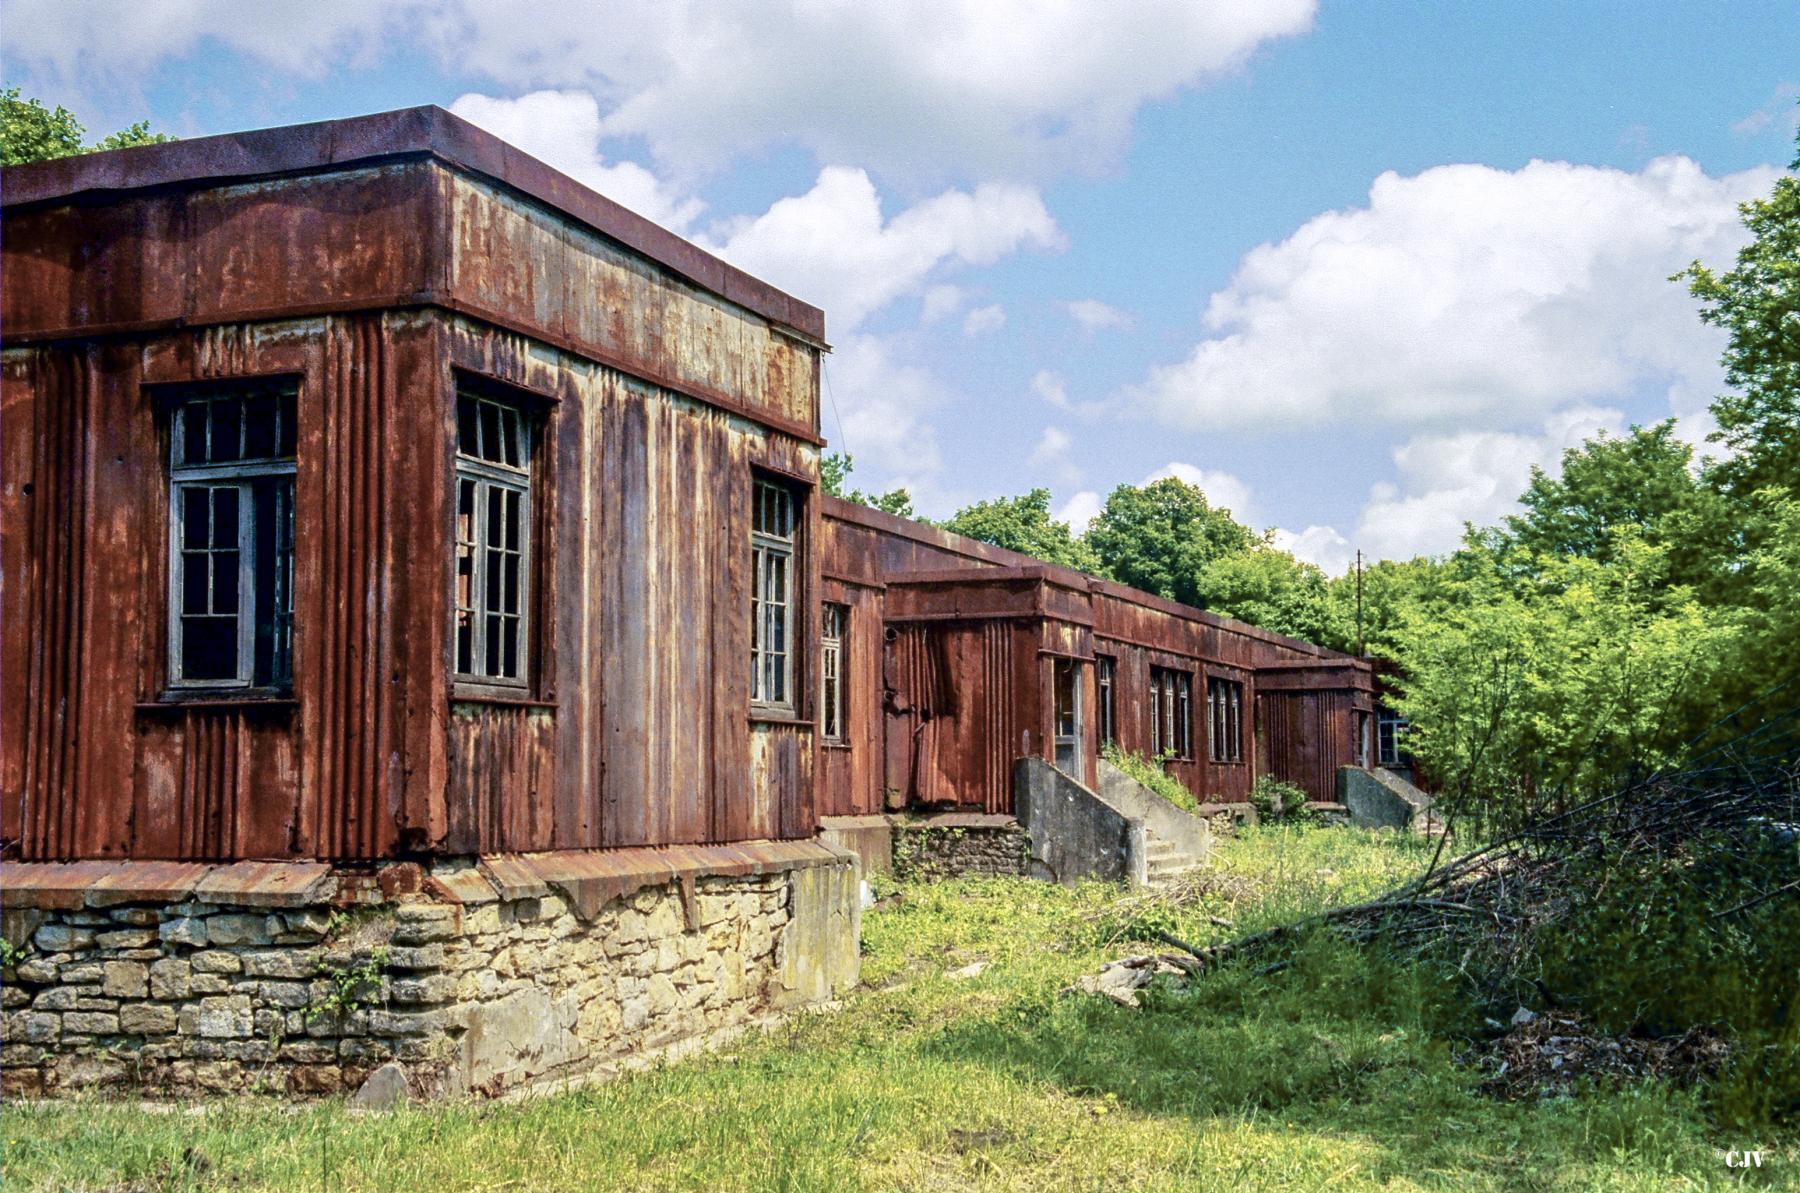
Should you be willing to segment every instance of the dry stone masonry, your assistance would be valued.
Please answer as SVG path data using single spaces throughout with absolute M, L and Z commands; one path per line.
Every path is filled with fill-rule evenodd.
M 747 864 L 670 866 L 667 851 L 639 851 L 658 863 L 647 870 L 615 858 L 604 875 L 557 879 L 555 865 L 453 863 L 432 873 L 394 868 L 374 883 L 361 876 L 327 875 L 296 894 L 247 889 L 233 902 L 219 899 L 135 900 L 128 889 L 46 892 L 18 886 L 24 866 L 7 866 L 4 988 L 4 1093 L 37 1097 L 99 1087 L 175 1095 L 252 1092 L 316 1095 L 355 1090 L 376 1068 L 398 1061 L 414 1094 L 488 1093 L 608 1071 L 624 1060 L 715 1041 L 784 1008 L 828 999 L 855 982 L 859 874 L 853 861 L 811 843 L 788 843 L 783 864 Z

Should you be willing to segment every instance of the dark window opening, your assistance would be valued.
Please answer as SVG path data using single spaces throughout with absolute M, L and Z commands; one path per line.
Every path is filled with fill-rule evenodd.
M 1155 758 L 1191 759 L 1192 755 L 1191 734 L 1191 673 L 1153 666 L 1151 670 L 1151 751 Z
M 1097 655 L 1096 662 L 1097 709 L 1099 741 L 1102 747 L 1116 743 L 1115 715 L 1115 693 L 1116 659 L 1110 656 Z
M 458 395 L 454 552 L 455 584 L 452 634 L 455 674 L 462 680 L 521 687 L 527 683 L 530 577 L 532 566 L 531 519 L 531 424 L 528 415 L 515 404 L 484 394 L 462 393 Z
M 1377 756 L 1379 765 L 1388 768 L 1405 767 L 1410 765 L 1410 759 L 1405 750 L 1404 740 L 1409 728 L 1409 720 L 1394 710 L 1383 708 L 1378 710 L 1377 733 Z
M 1234 763 L 1242 761 L 1242 711 L 1243 685 L 1236 681 L 1215 678 L 1208 681 L 1208 712 L 1210 731 L 1210 757 L 1213 762 Z
M 850 610 L 842 604 L 824 603 L 822 618 L 820 673 L 820 728 L 826 741 L 842 744 L 847 739 L 845 695 L 847 688 L 845 680 L 845 648 Z
M 292 683 L 294 503 L 296 389 L 290 384 L 255 383 L 208 387 L 183 398 L 175 408 L 171 430 L 170 493 L 170 683 L 173 688 L 289 690 Z
M 793 659 L 791 634 L 796 536 L 796 502 L 792 490 L 778 482 L 758 476 L 752 484 L 752 557 L 751 698 L 753 705 L 793 713 Z

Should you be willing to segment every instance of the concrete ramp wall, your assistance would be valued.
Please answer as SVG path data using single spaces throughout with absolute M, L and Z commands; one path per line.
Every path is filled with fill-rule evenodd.
M 1098 761 L 1099 795 L 1105 802 L 1125 816 L 1142 821 L 1151 836 L 1166 842 L 1192 861 L 1197 862 L 1209 856 L 1212 842 L 1211 828 L 1203 817 L 1187 812 L 1166 800 L 1108 761 Z
M 1094 792 L 1038 757 L 1020 758 L 1014 765 L 1015 812 L 1030 838 L 1032 875 L 1070 886 L 1084 879 L 1124 882 L 1137 887 L 1146 881 L 1147 847 L 1144 821 L 1125 815 Z
M 1352 825 L 1369 828 L 1387 827 L 1424 831 L 1431 825 L 1434 800 L 1405 779 L 1384 768 L 1366 768 L 1345 766 L 1338 770 L 1338 798 L 1347 809 Z

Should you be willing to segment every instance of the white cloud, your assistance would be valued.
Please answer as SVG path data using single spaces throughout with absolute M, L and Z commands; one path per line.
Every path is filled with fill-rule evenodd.
M 1146 476 L 1140 483 L 1140 487 L 1167 477 L 1174 477 L 1198 488 L 1206 495 L 1208 506 L 1229 510 L 1239 522 L 1252 526 L 1255 509 L 1249 487 L 1238 477 L 1230 473 L 1203 469 L 1183 462 L 1172 462 Z
M 485 76 L 506 90 L 581 88 L 599 96 L 608 110 L 605 135 L 643 137 L 658 161 L 687 175 L 775 145 L 797 144 L 823 161 L 857 160 L 896 174 L 975 172 L 1016 177 L 1044 168 L 1091 168 L 1118 153 L 1138 108 L 1240 66 L 1262 43 L 1310 29 L 1316 0 L 1266 0 L 1258 4 L 1161 0 L 1116 0 L 1102 9 L 1078 0 L 895 0 L 885 3 L 797 0 L 784 4 L 726 4 L 703 0 L 515 0 L 506 4 L 481 0 L 267 0 L 259 5 L 217 0 L 12 0 L 7 9 L 7 57 L 78 82 L 139 73 L 211 39 L 283 71 L 317 77 L 346 62 L 369 63 L 390 45 L 424 49 L 464 76 Z
M 920 312 L 920 322 L 927 325 L 939 322 L 960 310 L 967 297 L 966 292 L 960 287 L 950 284 L 937 284 L 926 289 L 922 298 Z
M 1090 523 L 1100 513 L 1104 503 L 1103 497 L 1097 491 L 1085 490 L 1075 493 L 1052 513 L 1055 519 L 1069 524 L 1075 534 L 1084 534 Z
M 1035 189 L 1005 184 L 984 184 L 969 192 L 949 189 L 884 221 L 876 188 L 865 171 L 843 167 L 825 167 L 808 193 L 779 200 L 763 215 L 727 222 L 720 242 L 707 245 L 729 261 L 827 311 L 832 328 L 851 330 L 895 298 L 918 291 L 937 269 L 963 265 L 987 265 L 1022 247 L 1057 248 L 1063 243 L 1060 232 Z
M 1779 85 L 1763 105 L 1731 126 L 1733 133 L 1745 137 L 1757 136 L 1772 129 L 1780 130 L 1790 139 L 1800 127 L 1800 84 L 1784 83 Z
M 1033 377 L 1031 383 L 1032 392 L 1043 401 L 1058 409 L 1067 410 L 1072 408 L 1067 392 L 1066 382 L 1060 375 L 1048 370 L 1040 370 Z
M 1401 482 L 1376 484 L 1359 519 L 1353 541 L 1372 558 L 1406 559 L 1421 554 L 1441 554 L 1457 548 L 1465 523 L 1490 524 L 1518 509 L 1517 499 L 1526 487 L 1533 464 L 1555 472 L 1563 452 L 1604 431 L 1616 435 L 1624 430 L 1626 419 L 1621 410 L 1576 407 L 1548 415 L 1537 432 L 1474 431 L 1415 437 L 1392 451 Z
M 1354 558 L 1354 546 L 1332 527 L 1312 525 L 1297 533 L 1276 527 L 1271 534 L 1274 546 L 1320 568 L 1328 575 L 1338 575 L 1348 570 Z
M 1006 324 L 1006 314 L 1003 307 L 997 304 L 991 304 L 969 311 L 964 319 L 962 327 L 965 336 L 974 337 L 998 330 Z
M 248 4 L 235 0 L 169 0 L 155 4 L 134 0 L 9 0 L 6 11 L 6 55 L 15 64 L 24 63 L 61 81 L 78 82 L 86 74 L 143 71 L 160 60 L 185 55 L 207 39 L 289 73 L 316 78 L 345 63 L 367 63 L 388 34 L 399 31 L 423 7 L 414 0 L 375 5 L 364 0 L 318 0 Z
M 835 410 L 842 423 L 840 441 L 833 446 L 854 456 L 859 481 L 866 476 L 882 477 L 881 488 L 903 486 L 913 490 L 916 496 L 932 487 L 941 468 L 941 457 L 931 416 L 946 402 L 946 387 L 921 366 L 902 362 L 888 339 L 870 335 L 851 335 L 841 338 L 825 364 Z
M 1695 258 L 1727 262 L 1743 240 L 1736 203 L 1768 189 L 1776 172 L 1763 168 L 1714 179 L 1685 157 L 1665 157 L 1634 173 L 1538 160 L 1514 172 L 1473 165 L 1442 166 L 1410 178 L 1387 172 L 1374 182 L 1367 207 L 1316 216 L 1282 243 L 1261 246 L 1246 255 L 1228 287 L 1212 296 L 1204 320 L 1209 334 L 1184 362 L 1155 369 L 1126 399 L 1171 426 L 1192 430 L 1237 427 L 1276 428 L 1354 420 L 1442 426 L 1537 417 L 1575 403 L 1616 400 L 1649 384 L 1666 390 L 1671 410 L 1684 414 L 1703 407 L 1718 386 L 1721 333 L 1698 322 L 1692 300 L 1667 278 Z
M 677 231 L 691 223 L 705 207 L 698 199 L 681 197 L 638 163 L 626 161 L 608 165 L 598 151 L 601 117 L 597 101 L 589 92 L 545 90 L 506 100 L 470 93 L 453 102 L 450 110 L 645 217 Z
M 1062 303 L 1064 310 L 1089 334 L 1111 328 L 1127 328 L 1133 320 L 1127 312 L 1095 299 L 1081 299 Z
M 1037 444 L 1028 458 L 1028 463 L 1037 466 L 1060 462 L 1066 459 L 1072 440 L 1066 432 L 1055 426 L 1047 426 L 1042 433 Z

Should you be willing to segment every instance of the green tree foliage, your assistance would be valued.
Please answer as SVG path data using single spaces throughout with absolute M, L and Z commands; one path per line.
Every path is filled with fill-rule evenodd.
M 1122 485 L 1114 490 L 1084 536 L 1107 575 L 1123 583 L 1192 605 L 1203 605 L 1202 575 L 1208 565 L 1224 556 L 1250 552 L 1262 540 L 1233 518 L 1228 510 L 1211 506 L 1199 488 L 1171 476 L 1140 487 Z
M 22 96 L 19 86 L 9 86 L 0 91 L 0 164 L 12 165 L 64 157 L 86 152 L 108 150 L 169 141 L 175 139 L 165 134 L 151 133 L 148 121 L 142 121 L 105 137 L 91 145 L 84 144 L 85 129 L 70 111 L 60 106 L 50 110 L 39 99 Z
M 1051 495 L 1049 489 L 1037 488 L 1024 495 L 978 502 L 959 511 L 942 525 L 947 530 L 1004 548 L 1024 553 L 1047 562 L 1089 573 L 1099 571 L 1098 558 L 1086 542 L 1073 534 L 1068 524 L 1054 519 L 1050 511 Z
M 1718 397 L 1711 408 L 1719 427 L 1718 437 L 1733 453 L 1718 465 L 1719 476 L 1727 490 L 1744 495 L 1772 485 L 1792 490 L 1800 473 L 1800 178 L 1790 175 L 1778 179 L 1770 196 L 1743 204 L 1740 209 L 1752 239 L 1739 253 L 1734 267 L 1720 274 L 1696 260 L 1682 276 L 1703 305 L 1701 318 L 1728 331 L 1730 343 L 1722 359 L 1732 391 Z M 1791 167 L 1800 171 L 1799 151 Z
M 909 491 L 902 487 L 879 494 L 866 493 L 860 489 L 846 488 L 848 477 L 854 469 L 853 457 L 846 453 L 825 453 L 820 464 L 821 487 L 825 493 L 894 515 L 923 521 L 916 512 Z
M 1341 612 L 1332 600 L 1329 583 L 1320 569 L 1264 542 L 1256 542 L 1250 549 L 1218 556 L 1203 566 L 1195 582 L 1197 603 L 1210 610 L 1282 634 L 1325 645 L 1347 643 L 1352 628 L 1341 624 Z

